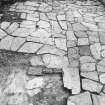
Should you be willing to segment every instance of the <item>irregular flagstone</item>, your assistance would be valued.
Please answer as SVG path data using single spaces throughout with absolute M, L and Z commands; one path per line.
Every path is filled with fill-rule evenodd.
M 99 78 L 101 83 L 105 84 L 105 73 L 101 74 L 100 73 Z
M 36 53 L 39 54 L 49 54 L 47 53 L 52 54 L 53 54 L 61 56 L 63 56 L 67 54 L 66 51 L 64 51 L 55 47 L 56 46 L 45 45 Z
M 66 20 L 66 19 L 65 15 L 61 14 L 63 15 L 57 15 L 57 18 L 60 22 L 60 20 L 64 20 L 62 21 Z
M 81 89 L 80 88 L 80 82 L 79 69 L 77 68 L 73 68 L 64 66 L 63 69 L 64 74 L 63 77 L 64 87 L 69 88 L 67 89 L 72 89 L 72 94 L 76 94 L 80 93 Z
M 99 28 L 105 29 L 105 22 L 99 22 L 98 24 Z
M 104 105 L 105 103 L 105 95 L 98 95 L 92 94 L 93 104 L 96 105 Z
M 72 24 L 74 32 L 75 31 L 87 31 L 88 30 L 85 26 L 80 23 L 75 23 L 73 24 Z
M 32 66 L 37 66 L 44 65 L 44 63 L 41 56 L 40 55 L 36 56 L 38 55 L 34 56 L 32 56 L 30 60 L 30 62 Z
M 31 1 L 27 1 L 23 3 L 25 4 L 23 5 L 28 6 L 39 6 L 39 4 Z
M 24 45 L 17 51 L 19 52 L 32 53 L 38 52 L 37 51 L 41 46 L 44 46 L 42 44 L 30 42 L 28 42 L 24 43 Z
M 90 45 L 90 49 L 92 54 L 94 58 L 98 60 L 99 59 L 101 59 L 101 47 L 100 43 L 96 43 L 92 45 Z
M 12 42 L 11 47 L 12 52 L 13 51 L 17 51 L 25 41 L 25 38 L 15 37 Z
M 88 79 L 82 79 L 82 87 L 84 90 L 88 90 L 88 91 L 100 93 L 103 87 L 104 86 L 99 83 Z
M 10 50 L 11 44 L 12 46 L 12 42 L 14 38 L 15 37 L 10 36 L 8 36 L 4 38 L 0 41 L 0 49 Z
M 55 43 L 56 47 L 58 47 L 60 49 L 67 51 L 66 43 L 66 39 L 60 38 L 55 38 Z
M 16 22 L 13 23 L 6 29 L 7 33 L 11 34 L 12 33 L 19 27 L 19 24 Z
M 78 43 L 79 47 L 81 45 L 89 45 L 89 41 L 88 38 L 78 38 Z
M 98 75 L 99 74 L 95 71 L 91 72 L 81 72 L 80 75 L 84 77 L 92 80 L 99 81 Z
M 94 63 L 85 63 L 80 65 L 80 70 L 83 71 L 95 71 L 96 69 L 96 64 Z
M 20 28 L 19 28 L 12 33 L 13 36 L 24 37 L 28 36 L 29 34 L 33 32 L 33 29 Z
M 1 39 L 6 36 L 7 36 L 7 33 L 2 30 L 1 28 L 0 30 L 0 39 Z
M 77 41 L 73 40 L 68 40 L 67 43 L 67 48 L 71 48 L 69 47 L 73 48 L 71 47 L 76 47 L 77 43 Z
M 80 94 L 79 95 L 71 96 L 68 98 L 67 105 L 92 105 L 92 102 L 90 94 L 91 95 L 89 92 L 85 92 Z
M 47 38 L 51 36 L 51 33 L 49 33 L 43 29 L 38 29 L 38 30 L 31 33 L 30 35 L 34 37 Z
M 87 33 L 82 31 L 77 31 L 75 32 L 74 32 L 76 36 L 76 37 L 80 38 L 84 38 L 88 37 Z
M 21 14 L 20 18 L 25 19 L 26 19 L 27 14 L 25 13 L 21 13 Z
M 66 13 L 66 20 L 70 22 L 74 22 L 74 18 L 73 13 L 71 9 L 69 9 Z
M 5 21 L 1 23 L 0 26 L 1 28 L 5 30 L 6 29 L 10 26 L 10 22 Z
M 95 63 L 96 61 L 93 57 L 89 56 L 81 56 L 80 59 L 80 63 L 89 63 L 90 62 L 91 63 Z
M 35 22 L 26 20 L 27 21 L 22 21 L 20 25 L 21 28 L 32 28 L 36 29 L 36 23 Z

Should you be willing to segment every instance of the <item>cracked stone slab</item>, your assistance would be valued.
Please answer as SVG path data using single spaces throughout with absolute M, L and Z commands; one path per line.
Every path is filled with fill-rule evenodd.
M 68 98 L 67 105 L 92 105 L 91 94 L 89 92 L 85 92 L 78 95 L 72 96 L 71 96 Z

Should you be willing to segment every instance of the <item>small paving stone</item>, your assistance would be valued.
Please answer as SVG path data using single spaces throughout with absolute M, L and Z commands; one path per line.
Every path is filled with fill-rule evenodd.
M 59 21 L 59 23 L 61 27 L 63 30 L 67 30 L 67 22 L 65 21 Z
M 76 38 L 73 31 L 68 31 L 66 32 L 67 40 L 73 40 L 73 41 L 78 39 Z
M 36 77 L 32 79 L 28 81 L 28 82 L 25 87 L 27 89 L 33 89 L 38 88 L 42 88 L 44 84 L 44 80 L 43 77 Z
M 90 49 L 92 54 L 94 58 L 98 60 L 99 59 L 101 59 L 101 54 L 100 50 L 101 52 L 101 47 L 100 43 L 96 43 L 92 45 L 90 45 Z
M 20 28 L 19 28 L 12 33 L 13 36 L 24 37 L 28 36 L 31 32 L 32 34 L 33 29 Z
M 11 45 L 14 38 L 10 36 L 8 36 L 6 37 L 0 41 L 0 49 L 10 50 Z
M 94 63 L 83 63 L 85 64 L 81 64 L 81 66 L 80 70 L 85 72 L 86 71 L 95 71 L 96 68 L 95 67 L 96 64 Z
M 42 73 L 43 67 L 37 66 L 33 66 L 35 67 L 29 67 L 28 71 L 27 72 L 28 75 L 32 75 L 33 76 L 38 75 L 38 76 L 42 75 Z
M 69 88 L 67 89 L 72 89 L 72 94 L 76 94 L 80 93 L 81 89 L 80 88 L 80 82 L 79 73 L 79 69 L 77 68 L 73 68 L 69 67 L 71 68 L 65 67 L 63 67 L 64 76 L 63 77 L 64 87 Z
M 67 105 L 92 105 L 92 102 L 90 94 L 91 95 L 90 93 L 86 91 L 86 92 L 79 94 L 80 95 L 71 96 L 68 98 Z
M 39 55 L 37 56 L 32 56 L 30 60 L 30 62 L 32 66 L 39 66 L 44 65 L 44 63 L 41 56 Z
M 13 41 L 12 40 L 11 49 L 13 51 L 17 51 L 25 41 L 25 38 L 15 37 Z
M 79 54 L 82 56 L 89 56 L 90 54 L 90 47 L 88 46 L 80 46 L 79 49 Z
M 60 22 L 60 20 L 64 20 L 62 21 L 66 20 L 66 19 L 65 15 L 57 15 L 57 18 Z
M 25 13 L 21 13 L 20 19 L 21 18 L 22 19 L 26 19 L 27 14 Z
M 102 88 L 104 86 L 99 83 L 88 79 L 82 79 L 82 87 L 84 90 L 88 90 L 88 91 L 100 93 L 100 92 Z
M 50 24 L 48 22 L 41 20 L 39 21 L 38 21 L 37 25 L 41 28 L 46 28 L 50 27 Z
M 66 43 L 66 39 L 60 38 L 55 38 L 55 43 L 56 47 L 58 47 L 60 49 L 67 51 Z
M 6 33 L 10 33 L 9 34 L 14 32 L 19 26 L 19 24 L 15 22 L 13 23 L 8 27 L 6 31 L 8 32 Z
M 48 54 L 53 54 L 61 56 L 63 56 L 67 54 L 65 51 L 58 49 L 54 46 L 46 45 L 45 45 L 36 53 L 39 54 L 45 54 L 50 53 Z
M 101 74 L 100 73 L 99 78 L 101 83 L 105 84 L 105 73 Z
M 97 68 L 98 72 L 105 72 L 105 67 L 100 65 L 97 65 Z
M 98 24 L 99 28 L 105 29 L 105 23 L 103 22 L 99 22 Z
M 79 47 L 81 45 L 89 45 L 89 41 L 88 38 L 78 38 L 78 43 Z
M 7 35 L 6 31 L 5 33 L 1 28 L 0 31 L 0 39 L 1 39 Z
M 73 40 L 68 40 L 67 43 L 67 48 L 74 47 L 76 47 L 77 43 L 77 41 Z
M 86 78 L 89 79 L 97 81 L 99 81 L 98 75 L 99 74 L 95 71 L 91 72 L 81 72 L 80 76 L 81 74 L 81 76 Z
M 96 105 L 104 105 L 105 101 L 105 95 L 98 95 L 92 94 L 93 104 Z
M 1 23 L 0 27 L 5 30 L 6 29 L 10 26 L 10 22 L 5 21 Z
M 35 53 L 42 45 L 42 44 L 30 42 L 28 42 L 24 44 L 19 50 L 19 52 L 31 53 Z
M 87 31 L 88 29 L 86 27 L 79 23 L 75 23 L 71 26 L 73 26 L 73 30 L 76 31 Z
M 105 32 L 99 32 L 99 36 L 100 42 L 101 44 L 105 44 Z
M 49 33 L 43 29 L 39 29 L 36 31 L 31 33 L 30 35 L 34 37 L 47 38 L 51 36 L 51 33 Z
M 80 38 L 84 38 L 88 37 L 87 33 L 82 31 L 77 31 L 75 32 L 74 32 L 76 36 L 76 37 Z

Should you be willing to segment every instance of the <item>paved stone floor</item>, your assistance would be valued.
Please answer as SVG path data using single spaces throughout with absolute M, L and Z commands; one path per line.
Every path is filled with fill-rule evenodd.
M 2 10 L 0 17 L 0 79 L 0 105 L 105 105 L 105 11 L 103 6 L 98 2 L 87 1 L 82 2 L 78 1 L 56 1 L 40 2 L 32 0 L 31 1 L 17 2 L 11 5 L 7 8 Z

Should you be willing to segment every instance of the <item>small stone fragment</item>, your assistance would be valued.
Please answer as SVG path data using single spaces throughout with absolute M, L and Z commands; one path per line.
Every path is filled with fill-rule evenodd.
M 105 32 L 99 32 L 99 36 L 100 42 L 101 44 L 105 44 Z
M 103 87 L 104 86 L 99 83 L 88 79 L 82 79 L 82 87 L 84 90 L 88 90 L 88 91 L 100 93 L 100 92 Z

